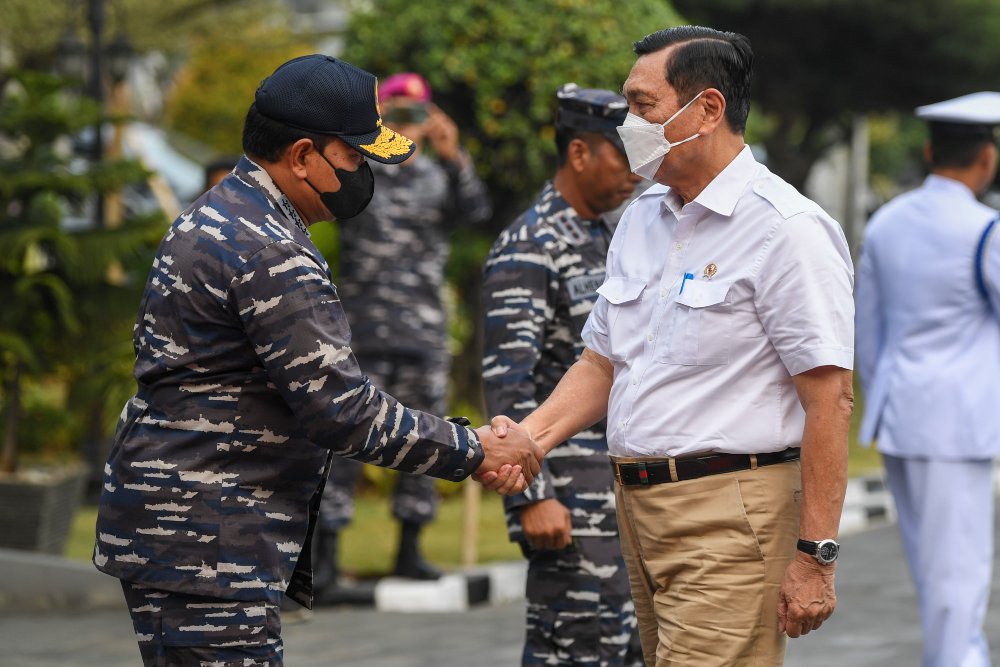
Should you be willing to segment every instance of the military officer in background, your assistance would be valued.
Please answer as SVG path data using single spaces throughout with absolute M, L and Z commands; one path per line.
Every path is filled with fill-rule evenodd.
M 877 211 L 867 226 L 857 279 L 857 358 L 866 403 L 860 433 L 861 442 L 876 441 L 884 460 L 887 478 L 898 512 L 903 545 L 917 591 L 923 629 L 923 667 L 981 667 L 991 664 L 983 627 L 992 578 L 994 509 L 992 471 L 1000 442 L 1000 281 L 983 268 L 1000 262 L 1000 249 L 989 229 L 998 212 L 976 200 L 994 182 L 998 155 L 994 130 L 1000 122 L 1000 92 L 982 92 L 918 108 L 917 116 L 929 122 L 930 139 L 924 151 L 931 171 L 921 187 L 900 196 Z
M 626 119 L 627 101 L 615 93 L 567 84 L 559 89 L 556 137 L 559 164 L 553 181 L 546 183 L 533 206 L 501 233 L 486 261 L 483 289 L 485 340 L 482 365 L 488 414 L 505 414 L 520 421 L 542 401 L 582 352 L 581 331 L 604 279 L 606 255 L 612 232 L 606 215 L 630 198 L 640 178 L 632 173 L 616 128 Z M 603 422 L 561 444 L 550 453 L 533 485 L 523 494 L 505 499 L 510 538 L 518 542 L 529 561 L 527 627 L 522 665 L 642 665 L 642 656 L 616 522 L 613 480 L 608 461 L 605 428 Z
M 191 205 L 169 228 L 156 254 L 139 309 L 134 333 L 136 393 L 126 404 L 106 467 L 97 518 L 94 563 L 100 570 L 120 579 L 145 666 L 212 664 L 280 667 L 283 661 L 279 605 L 286 595 L 307 606 L 312 602 L 310 546 L 326 474 L 346 457 L 378 465 L 455 480 L 472 474 L 499 491 L 522 491 L 538 468 L 539 449 L 517 428 L 500 440 L 487 426 L 476 430 L 404 406 L 365 377 L 351 350 L 351 332 L 324 259 L 309 239 L 308 225 L 324 220 L 350 218 L 365 208 L 372 195 L 373 180 L 366 159 L 395 164 L 411 156 L 413 142 L 383 125 L 375 100 L 376 77 L 340 60 L 318 54 L 286 62 L 259 86 L 243 127 L 244 156 L 230 175 Z
M 448 324 L 443 292 L 450 233 L 459 226 L 480 224 L 492 215 L 485 184 L 479 179 L 469 154 L 461 148 L 456 124 L 431 101 L 431 90 L 424 78 L 415 73 L 399 73 L 381 81 L 377 95 L 386 125 L 413 139 L 417 147 L 414 157 L 400 164 L 374 164 L 375 194 L 366 211 L 341 225 L 339 288 L 354 336 L 352 347 L 361 367 L 373 382 L 408 405 L 435 414 L 445 414 L 450 364 Z M 363 466 L 347 460 L 331 471 L 321 507 L 321 528 L 316 547 L 318 598 L 334 602 L 350 598 L 350 587 L 340 585 L 338 559 L 339 535 L 353 517 L 353 496 Z M 432 478 L 404 473 L 396 479 L 391 514 L 401 523 L 394 575 L 419 579 L 436 579 L 441 573 L 421 556 L 418 539 L 422 528 L 434 518 L 438 500 Z

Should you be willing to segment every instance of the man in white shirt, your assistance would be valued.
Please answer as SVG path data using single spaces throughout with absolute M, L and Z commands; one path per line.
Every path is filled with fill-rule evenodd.
M 851 258 L 839 224 L 756 161 L 744 141 L 753 56 L 748 40 L 740 35 L 691 26 L 658 31 L 634 44 L 638 58 L 622 90 L 631 111 L 620 131 L 633 171 L 656 182 L 625 211 L 609 250 L 606 281 L 583 333 L 586 349 L 544 404 L 522 422 L 546 451 L 606 415 L 620 530 L 647 666 L 718 667 L 781 665 L 786 639 L 814 631 L 833 612 L 836 539 L 846 480 L 847 431 L 852 408 L 853 314 Z
M 992 184 L 998 164 L 993 128 L 1000 123 L 1000 93 L 984 92 L 918 108 L 916 114 L 930 122 L 930 141 L 925 150 L 931 171 L 921 187 L 898 197 L 875 213 L 867 228 L 858 273 L 857 299 L 858 365 L 866 404 L 859 438 L 864 442 L 877 441 L 898 513 L 903 545 L 917 592 L 923 630 L 923 667 L 982 667 L 991 664 L 983 626 L 991 584 L 993 553 L 993 458 L 1000 454 L 1000 247 L 996 241 L 995 210 L 975 200 Z

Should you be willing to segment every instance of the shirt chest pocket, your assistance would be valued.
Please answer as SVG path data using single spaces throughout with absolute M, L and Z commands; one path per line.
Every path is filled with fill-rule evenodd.
M 733 332 L 731 282 L 688 281 L 669 309 L 656 357 L 658 363 L 685 365 L 720 365 L 729 363 Z
M 642 338 L 634 333 L 644 331 L 645 325 L 641 320 L 641 297 L 647 283 L 641 279 L 621 277 L 609 277 L 596 291 L 608 301 L 607 321 L 609 358 L 615 361 L 624 361 L 633 356 L 632 350 Z

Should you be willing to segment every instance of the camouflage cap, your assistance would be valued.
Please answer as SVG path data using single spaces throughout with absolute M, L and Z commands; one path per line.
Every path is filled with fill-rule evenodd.
M 558 109 L 556 121 L 556 130 L 571 130 L 601 133 L 624 154 L 624 147 L 616 128 L 623 124 L 628 111 L 628 104 L 624 97 L 609 90 L 586 88 L 582 88 L 575 83 L 565 83 L 557 92 Z

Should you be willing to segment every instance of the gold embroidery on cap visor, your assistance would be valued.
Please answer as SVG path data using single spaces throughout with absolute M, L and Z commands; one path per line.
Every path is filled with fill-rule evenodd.
M 373 143 L 360 145 L 359 148 L 375 156 L 387 159 L 393 157 L 404 155 L 409 153 L 413 144 L 411 140 L 397 133 L 382 125 L 380 120 L 379 123 L 380 132 Z

